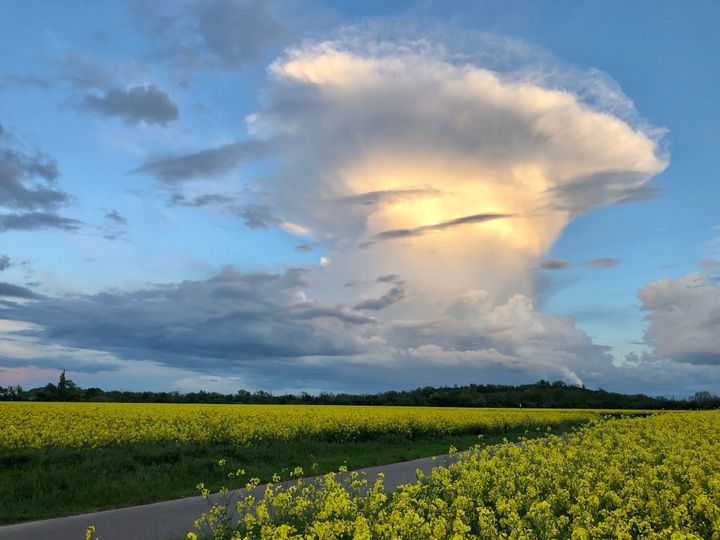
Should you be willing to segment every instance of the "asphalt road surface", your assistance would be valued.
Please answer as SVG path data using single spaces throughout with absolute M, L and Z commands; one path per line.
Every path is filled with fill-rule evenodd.
M 177 540 L 184 539 L 187 532 L 193 529 L 194 520 L 208 510 L 208 501 L 198 496 L 163 502 L 52 519 L 28 522 L 0 527 L 0 540 L 84 540 L 86 528 L 93 524 L 96 528 L 96 535 L 103 540 Z M 372 485 L 380 472 L 385 474 L 384 484 L 387 491 L 391 491 L 399 485 L 414 482 L 416 478 L 416 470 L 420 469 L 427 474 L 432 468 L 445 465 L 455 460 L 455 456 L 440 456 L 434 461 L 430 458 L 423 458 L 410 461 L 360 469 L 365 473 L 369 485 Z M 254 494 L 261 497 L 265 486 L 261 485 L 254 490 Z

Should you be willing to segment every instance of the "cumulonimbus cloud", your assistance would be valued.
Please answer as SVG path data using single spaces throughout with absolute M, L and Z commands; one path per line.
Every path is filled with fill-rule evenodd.
M 505 59 L 527 49 L 507 39 L 480 38 L 475 55 L 454 54 L 452 39 L 435 43 L 415 37 L 388 37 L 382 25 L 342 29 L 346 37 L 292 47 L 269 68 L 270 88 L 260 110 L 246 117 L 253 138 L 191 153 L 155 157 L 135 168 L 170 184 L 228 174 L 249 160 L 271 159 L 278 167 L 235 204 L 222 204 L 220 208 L 262 208 L 273 220 L 262 220 L 263 225 L 292 223 L 330 249 L 334 268 L 344 281 L 368 278 L 357 274 L 358 269 L 376 274 L 398 273 L 409 280 L 427 283 L 429 274 L 448 276 L 423 290 L 437 289 L 441 283 L 454 284 L 454 290 L 439 291 L 439 296 L 448 296 L 481 283 L 503 300 L 516 292 L 533 293 L 528 268 L 547 252 L 562 229 L 576 216 L 601 206 L 645 199 L 657 191 L 648 182 L 668 164 L 658 145 L 661 132 L 639 120 L 630 101 L 610 79 L 595 70 L 584 72 L 549 63 L 529 70 L 526 58 Z M 228 193 L 210 193 L 191 200 L 226 198 Z M 259 222 L 235 211 L 252 227 Z
M 518 292 L 533 295 L 532 263 L 546 254 L 562 230 L 574 217 L 598 207 L 640 200 L 655 191 L 648 182 L 668 165 L 659 143 L 661 132 L 638 120 L 630 102 L 615 85 L 597 83 L 598 73 L 567 69 L 564 78 L 551 75 L 565 70 L 558 63 L 532 68 L 513 61 L 511 69 L 496 61 L 501 44 L 486 55 L 454 54 L 452 41 L 433 43 L 426 39 L 393 39 L 373 26 L 350 29 L 343 38 L 307 43 L 291 48 L 269 68 L 270 86 L 262 109 L 247 117 L 250 131 L 264 140 L 282 139 L 275 152 L 279 169 L 265 177 L 257 192 L 274 215 L 302 226 L 328 248 L 333 270 L 343 282 L 367 279 L 367 274 L 397 273 L 424 291 L 428 305 L 480 285 L 501 302 Z M 586 88 L 595 85 L 602 98 L 588 99 Z

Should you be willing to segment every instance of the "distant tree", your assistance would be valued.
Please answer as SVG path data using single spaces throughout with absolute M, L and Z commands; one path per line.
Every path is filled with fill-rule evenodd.
M 691 401 L 702 402 L 712 401 L 712 400 L 717 398 L 719 396 L 715 396 L 707 391 L 697 391 L 690 399 Z
M 60 375 L 60 376 L 56 391 L 58 400 L 65 401 L 76 401 L 84 398 L 84 392 L 71 380 L 66 378 L 66 373 L 64 369 Z
M 21 397 L 23 393 L 23 388 L 19 385 L 10 385 L 12 386 L 4 387 L 0 386 L 0 400 L 14 401 Z
M 260 390 L 253 392 L 242 389 L 233 394 L 201 391 L 182 394 L 175 392 L 133 392 L 120 390 L 104 391 L 99 388 L 81 389 L 62 371 L 57 385 L 52 383 L 25 391 L 19 387 L 0 387 L 0 400 L 137 402 L 142 403 L 158 402 L 181 403 L 246 403 L 358 405 L 423 406 L 461 407 L 507 407 L 538 408 L 548 407 L 571 408 L 644 409 L 705 409 L 720 408 L 720 397 L 709 392 L 699 392 L 687 399 L 676 400 L 660 397 L 651 397 L 641 394 L 627 395 L 606 391 L 602 389 L 593 390 L 559 381 L 551 382 L 543 380 L 536 383 L 523 385 L 469 384 L 465 386 L 441 387 L 428 386 L 411 390 L 390 391 L 374 394 L 322 393 L 317 395 L 308 393 L 276 395 Z
M 57 386 L 58 396 L 61 400 L 65 397 L 67 389 L 66 373 L 64 369 L 60 375 L 59 382 Z

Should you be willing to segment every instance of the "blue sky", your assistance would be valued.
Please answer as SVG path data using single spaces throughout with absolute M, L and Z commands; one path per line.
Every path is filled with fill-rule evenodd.
M 214 0 L 179 2 L 5 2 L 0 35 L 0 384 L 42 385 L 64 367 L 78 383 L 112 388 L 322 390 L 363 391 L 473 382 L 527 382 L 547 378 L 626 391 L 683 395 L 702 389 L 720 391 L 719 186 L 720 109 L 715 104 L 720 40 L 713 26 L 720 12 L 715 2 L 453 2 L 260 2 Z

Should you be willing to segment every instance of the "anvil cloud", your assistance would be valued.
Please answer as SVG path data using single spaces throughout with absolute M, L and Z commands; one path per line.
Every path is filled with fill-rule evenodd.
M 569 72 L 563 79 L 548 73 L 562 71 L 558 63 L 530 70 L 496 70 L 451 53 L 450 44 L 421 40 L 387 41 L 369 30 L 355 29 L 351 38 L 308 43 L 290 49 L 269 67 L 270 86 L 263 109 L 248 117 L 249 128 L 259 136 L 277 140 L 280 170 L 264 180 L 258 191 L 274 213 L 309 230 L 316 239 L 326 244 L 336 272 L 344 281 L 384 274 L 398 274 L 426 292 L 426 304 L 453 297 L 468 289 L 485 289 L 499 302 L 516 293 L 534 295 L 531 264 L 548 251 L 568 223 L 577 216 L 603 206 L 626 202 L 652 189 L 648 181 L 667 167 L 667 157 L 659 149 L 658 131 L 637 121 L 631 108 L 621 117 L 601 103 L 629 102 L 617 88 L 607 85 L 602 102 L 588 103 L 576 89 L 582 86 L 583 73 Z M 427 313 L 427 306 L 412 308 Z

